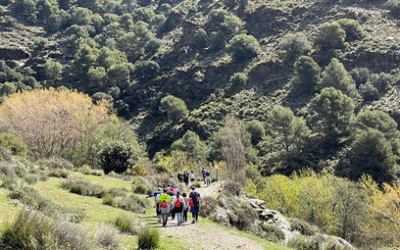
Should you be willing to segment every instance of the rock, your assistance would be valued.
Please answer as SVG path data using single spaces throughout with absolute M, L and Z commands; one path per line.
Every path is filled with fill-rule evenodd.
M 25 48 L 21 47 L 17 47 L 13 48 L 0 48 L 0 59 L 11 60 L 19 60 L 26 59 L 30 57 L 30 54 Z
M 261 206 L 265 204 L 266 202 L 262 200 L 258 199 L 251 199 L 250 201 L 254 203 L 258 206 Z
M 285 230 L 289 230 L 291 229 L 289 221 L 277 211 L 275 210 L 266 209 L 259 215 L 259 219 L 268 223 L 273 223 L 279 225 L 280 228 Z
M 250 200 L 249 203 L 253 208 L 258 208 L 257 204 L 256 204 Z

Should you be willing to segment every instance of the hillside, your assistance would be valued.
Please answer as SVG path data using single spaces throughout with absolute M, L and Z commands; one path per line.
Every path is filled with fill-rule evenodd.
M 203 167 L 210 170 L 213 180 L 223 179 L 235 198 L 217 197 L 220 210 L 230 213 L 210 213 L 209 218 L 218 223 L 250 232 L 263 238 L 273 230 L 258 221 L 256 207 L 254 217 L 240 221 L 238 214 L 250 214 L 248 199 L 262 199 L 266 205 L 265 209 L 274 209 L 288 218 L 301 233 L 299 244 L 317 245 L 322 249 L 319 239 L 325 235 L 335 235 L 362 249 L 399 246 L 398 185 L 400 178 L 400 114 L 399 0 L 376 1 L 334 0 L 281 1 L 237 0 L 79 0 L 0 0 L 0 160 L 15 166 L 14 155 L 27 160 L 26 166 L 48 164 L 49 169 L 84 169 L 91 171 L 102 169 L 105 174 L 140 175 L 177 182 L 176 175 L 191 170 L 197 175 Z M 0 179 L 6 188 L 10 173 L 5 170 Z M 110 193 L 108 203 L 130 206 L 115 200 Z M 159 184 L 153 180 L 149 188 L 155 189 Z M 29 180 L 18 182 L 20 188 Z

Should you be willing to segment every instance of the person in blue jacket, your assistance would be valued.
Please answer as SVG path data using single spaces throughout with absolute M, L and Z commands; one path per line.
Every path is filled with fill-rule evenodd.
M 158 222 L 161 223 L 161 210 L 159 201 L 159 197 L 162 193 L 162 189 L 161 188 L 157 188 L 159 189 L 155 192 L 146 197 L 147 198 L 149 198 L 154 197 L 155 199 L 156 214 L 158 218 Z

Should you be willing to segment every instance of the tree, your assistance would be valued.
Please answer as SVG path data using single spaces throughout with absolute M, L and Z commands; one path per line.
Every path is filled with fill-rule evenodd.
M 188 157 L 189 157 L 195 161 L 200 162 L 205 162 L 208 156 L 209 151 L 208 147 L 199 137 L 195 132 L 189 130 L 189 131 L 186 132 L 182 138 L 176 141 L 171 145 L 171 149 L 174 150 L 180 150 L 186 152 Z
M 337 58 L 332 58 L 329 64 L 325 69 L 322 74 L 322 76 L 319 82 L 317 88 L 322 89 L 328 87 L 333 87 L 341 91 L 345 94 L 349 96 L 354 98 L 357 94 L 356 86 L 352 79 L 350 75 L 346 70 L 341 62 Z
M 105 102 L 94 105 L 90 97 L 86 95 L 65 89 L 61 90 L 51 88 L 40 90 L 26 91 L 14 94 L 5 99 L 3 103 L 0 107 L 0 124 L 5 130 L 18 136 L 24 141 L 33 157 L 38 158 L 45 158 L 53 156 L 62 156 L 66 149 L 74 148 L 77 143 L 84 138 L 87 132 L 93 129 L 93 126 L 101 126 L 107 123 L 109 117 Z
M 134 163 L 138 158 L 136 154 L 131 145 L 128 144 L 121 141 L 112 141 L 106 143 L 99 152 L 100 161 L 100 165 L 103 170 L 107 174 L 112 171 L 118 173 L 122 173 L 126 171 L 130 167 L 134 165 Z
M 346 36 L 346 34 L 345 30 L 343 30 L 338 22 L 334 22 L 330 23 L 325 23 L 320 26 L 315 42 L 316 44 L 320 46 L 322 50 L 329 50 L 343 47 L 343 44 L 345 40 Z
M 296 117 L 293 113 L 290 108 L 286 108 L 276 104 L 268 114 L 267 124 L 268 128 L 267 131 L 271 137 L 273 141 L 273 151 L 276 155 L 276 160 L 283 160 L 284 162 L 288 162 L 300 156 L 304 153 L 307 143 L 307 139 L 311 132 L 309 128 L 307 127 L 305 119 L 301 117 Z
M 200 28 L 195 31 L 195 32 L 192 43 L 194 48 L 200 51 L 206 47 L 208 43 L 208 38 L 207 34 L 205 30 L 201 28 Z
M 351 98 L 347 96 L 340 91 L 332 87 L 322 89 L 321 93 L 316 95 L 312 100 L 313 109 L 314 113 L 312 118 L 314 128 L 318 131 L 323 132 L 332 139 L 336 139 L 347 134 L 349 130 L 350 120 L 353 114 L 355 106 Z
M 232 53 L 232 57 L 238 62 L 243 62 L 248 60 L 256 56 L 260 50 L 260 46 L 256 38 L 250 35 L 242 34 L 233 37 L 229 42 L 227 46 L 227 50 Z
M 321 70 L 319 66 L 311 57 L 305 56 L 301 56 L 298 60 L 294 65 L 295 77 L 292 82 L 292 87 L 295 92 L 299 94 L 304 93 L 312 93 L 317 85 L 318 81 L 319 81 L 320 77 Z
M 378 130 L 384 134 L 386 139 L 391 143 L 393 150 L 396 154 L 400 146 L 400 133 L 397 129 L 398 124 L 390 115 L 385 112 L 378 110 L 369 110 L 365 109 L 358 113 L 355 119 L 354 124 L 355 129 L 363 130 L 367 130 L 368 128 L 372 128 Z
M 398 172 L 398 168 L 396 164 L 397 157 L 393 153 L 391 145 L 386 139 L 383 133 L 375 129 L 369 128 L 358 135 L 357 135 L 351 149 L 348 154 L 352 168 L 349 177 L 353 179 L 358 179 L 361 175 L 366 174 L 371 175 L 375 181 L 381 183 L 385 182 L 390 183 L 396 176 Z
M 176 121 L 185 116 L 188 115 L 189 112 L 184 101 L 174 96 L 170 95 L 169 95 L 161 99 L 160 106 L 160 111 L 164 113 L 164 112 L 168 114 L 168 117 L 174 121 Z
M 224 137 L 222 153 L 224 159 L 226 163 L 226 169 L 229 180 L 240 184 L 244 186 L 246 182 L 246 178 L 245 167 L 246 162 L 245 153 L 246 155 L 244 144 L 243 146 L 242 140 L 241 127 L 239 121 L 235 117 L 228 115 L 225 119 L 224 133 Z

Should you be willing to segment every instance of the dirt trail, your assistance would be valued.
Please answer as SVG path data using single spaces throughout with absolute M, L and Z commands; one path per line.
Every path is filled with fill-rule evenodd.
M 188 249 L 221 249 L 225 250 L 232 249 L 245 249 L 252 250 L 265 249 L 262 245 L 245 237 L 234 235 L 226 231 L 215 225 L 205 224 L 202 223 L 198 224 L 193 224 L 189 221 L 180 226 L 176 226 L 177 222 L 176 219 L 172 221 L 169 219 L 167 227 L 161 227 L 161 231 L 168 237 L 178 237 L 186 239 L 188 243 Z M 220 187 L 220 184 L 215 184 L 207 188 L 205 185 L 199 188 L 195 190 L 200 193 L 201 197 L 211 196 L 217 193 Z M 199 221 L 200 223 L 203 219 L 199 217 Z M 189 214 L 189 219 L 192 217 Z

